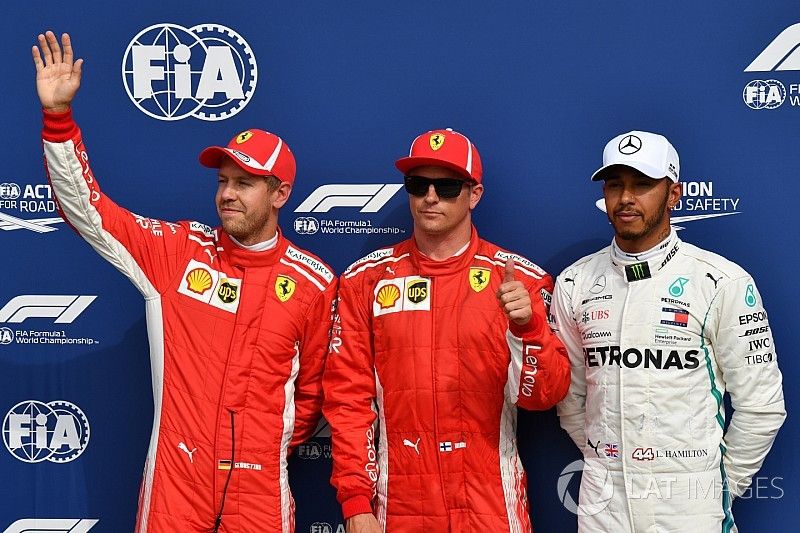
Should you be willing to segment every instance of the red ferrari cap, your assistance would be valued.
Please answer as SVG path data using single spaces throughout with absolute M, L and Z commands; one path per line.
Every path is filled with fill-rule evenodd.
M 260 129 L 249 129 L 238 134 L 230 140 L 227 147 L 213 146 L 206 148 L 200 153 L 199 160 L 202 165 L 212 168 L 219 168 L 224 157 L 229 157 L 247 172 L 258 175 L 269 176 L 274 176 L 283 182 L 293 183 L 295 178 L 296 164 L 293 154 L 287 144 L 275 134 Z
M 482 177 L 482 165 L 477 149 L 466 136 L 449 128 L 429 131 L 416 137 L 411 145 L 409 156 L 397 160 L 395 164 L 398 169 L 405 174 L 413 168 L 426 165 L 440 166 L 452 169 L 464 177 L 477 183 L 481 183 Z

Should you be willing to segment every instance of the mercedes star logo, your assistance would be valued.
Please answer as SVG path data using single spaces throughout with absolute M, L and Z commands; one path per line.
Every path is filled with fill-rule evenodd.
M 635 153 L 639 151 L 642 146 L 642 142 L 640 138 L 634 135 L 627 135 L 620 141 L 619 146 L 619 152 L 626 155 L 630 155 Z

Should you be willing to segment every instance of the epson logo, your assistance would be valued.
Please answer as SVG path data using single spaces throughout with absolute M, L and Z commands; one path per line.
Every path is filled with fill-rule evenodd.
M 336 207 L 360 207 L 360 212 L 367 213 L 378 212 L 403 186 L 399 184 L 329 184 L 318 187 L 293 211 L 299 213 L 324 213 Z
M 763 321 L 767 319 L 767 315 L 765 311 L 761 311 L 752 313 L 739 316 L 739 325 L 746 325 L 752 322 L 759 322 Z
M 630 348 L 623 350 L 618 346 L 597 346 L 599 347 L 584 348 L 584 356 L 587 367 L 609 366 L 614 365 L 629 368 L 650 368 L 667 370 L 672 368 L 679 369 L 696 369 L 699 365 L 698 350 L 689 350 L 682 352 L 675 350 L 667 350 L 646 348 L 642 349 Z

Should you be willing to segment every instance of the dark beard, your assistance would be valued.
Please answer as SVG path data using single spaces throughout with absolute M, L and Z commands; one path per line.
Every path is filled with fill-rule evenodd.
M 669 197 L 669 189 L 666 190 L 663 200 L 659 206 L 658 210 L 649 218 L 645 218 L 643 221 L 644 226 L 642 230 L 638 231 L 625 230 L 621 230 L 615 225 L 613 217 L 609 216 L 609 219 L 613 226 L 617 235 L 624 240 L 637 240 L 647 236 L 656 228 L 663 223 L 664 219 L 667 215 L 667 208 Z

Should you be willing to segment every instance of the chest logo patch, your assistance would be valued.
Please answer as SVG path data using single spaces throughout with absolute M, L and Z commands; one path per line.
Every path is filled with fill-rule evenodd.
M 400 289 L 395 284 L 384 285 L 377 293 L 376 300 L 382 310 L 389 309 L 395 306 L 396 303 L 400 296 Z
M 213 269 L 204 263 L 191 258 L 187 265 L 176 292 L 217 308 L 233 313 L 237 312 L 241 294 L 241 279 L 235 279 L 222 272 Z
M 476 292 L 480 292 L 488 286 L 491 276 L 491 270 L 486 268 L 472 267 L 469 271 L 469 283 L 471 288 Z
M 432 291 L 431 279 L 417 276 L 402 277 L 379 280 L 374 289 L 373 316 L 377 316 L 404 311 L 429 311 L 431 307 Z
M 290 277 L 284 275 L 280 275 L 276 277 L 275 287 L 275 291 L 278 298 L 281 302 L 285 302 L 289 300 L 295 292 L 296 286 L 296 281 Z
M 406 295 L 409 301 L 416 304 L 423 302 L 428 296 L 428 280 L 424 279 L 421 279 L 416 281 L 412 281 L 407 285 Z
M 679 277 L 669 286 L 669 294 L 674 297 L 679 297 L 683 295 L 685 286 L 689 281 L 689 279 L 683 277 Z
M 217 291 L 217 295 L 220 300 L 224 303 L 229 304 L 235 301 L 238 297 L 238 285 L 232 282 L 228 279 L 221 279 Z
M 211 274 L 205 268 L 194 268 L 186 275 L 185 282 L 186 280 L 188 290 L 197 294 L 202 295 L 211 288 L 213 282 Z

